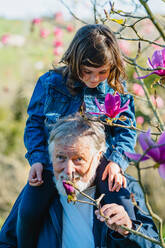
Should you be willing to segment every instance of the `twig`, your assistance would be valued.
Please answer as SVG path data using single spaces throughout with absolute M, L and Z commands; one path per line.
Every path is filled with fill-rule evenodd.
M 120 227 L 129 232 L 146 239 L 152 242 L 153 243 L 159 244 L 160 246 L 160 242 L 159 241 L 148 236 L 143 234 L 144 233 L 139 232 L 139 228 L 138 231 L 136 230 L 131 229 L 126 227 L 127 226 L 121 225 L 120 226 Z M 99 205 L 97 201 L 98 199 L 96 200 L 91 197 L 78 189 L 75 185 L 75 184 L 70 181 L 64 181 L 75 188 L 75 190 L 76 190 L 82 195 L 86 197 L 92 201 L 94 203 L 92 204 L 91 203 L 90 201 L 90 205 L 91 205 L 97 206 L 96 207 L 99 211 L 100 209 L 100 203 L 99 201 Z M 107 217 L 100 211 L 100 215 L 105 218 L 105 222 L 107 222 L 109 218 Z M 84 204 L 89 203 L 85 201 Z M 99 199 L 102 199 L 102 195 L 101 197 Z M 74 200 L 74 202 L 76 201 L 78 200 Z M 83 203 L 82 200 L 81 202 Z
M 66 7 L 70 14 L 77 20 L 84 24 L 88 24 L 88 23 L 81 19 L 76 16 L 66 3 L 62 0 L 60 0 L 62 4 Z
M 163 230 L 163 224 L 162 220 L 158 215 L 154 213 L 149 203 L 147 195 L 144 188 L 143 183 L 142 185 L 141 173 L 139 165 L 139 164 L 138 162 L 136 167 L 138 172 L 138 177 L 140 185 L 144 194 L 144 197 L 146 205 L 150 214 L 154 219 L 158 221 L 159 225 L 159 238 L 160 240 L 159 245 L 162 245 L 160 246 L 165 247 L 165 243 L 164 242 L 162 230 Z
M 150 9 L 147 3 L 143 0 L 139 0 L 139 1 L 143 6 L 145 9 L 150 18 L 150 20 L 151 20 L 153 24 L 156 28 L 160 34 L 164 41 L 165 41 L 165 35 L 161 27 L 158 22 L 157 22 Z

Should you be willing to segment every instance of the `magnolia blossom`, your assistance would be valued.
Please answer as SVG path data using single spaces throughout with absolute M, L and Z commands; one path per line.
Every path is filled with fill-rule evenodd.
M 63 46 L 63 42 L 59 40 L 54 40 L 53 45 L 55 47 L 59 47 Z
M 35 18 L 32 20 L 32 24 L 38 25 L 39 24 L 43 21 L 42 20 L 41 18 Z
M 162 48 L 162 47 L 158 45 L 152 44 L 151 46 L 155 49 L 157 50 L 161 50 Z M 160 40 L 157 40 L 154 42 L 160 44 Z
M 73 186 L 67 183 L 65 182 L 67 181 L 63 181 L 63 185 L 65 189 L 67 195 L 70 195 L 75 192 L 75 190 Z
M 73 32 L 74 30 L 74 29 L 73 25 L 69 24 L 66 29 L 67 29 L 68 32 Z
M 59 46 L 61 47 L 55 47 L 53 51 L 53 54 L 57 56 L 60 56 L 63 52 L 63 50 L 64 52 L 63 47 Z
M 63 14 L 60 10 L 59 12 L 56 12 L 55 15 L 55 20 L 58 22 L 62 22 L 63 20 Z
M 40 36 L 43 38 L 47 38 L 49 36 L 50 32 L 48 29 L 42 28 L 40 30 Z
M 145 94 L 143 89 L 142 86 L 136 83 L 134 83 L 133 86 L 133 90 L 134 94 L 138 95 L 139 96 L 144 96 Z
M 165 69 L 165 48 L 161 50 L 157 50 L 153 53 L 152 58 L 152 60 L 149 59 L 151 58 L 148 58 L 148 61 L 149 65 L 152 69 L 156 69 L 158 67 L 164 67 Z M 144 76 L 140 77 L 138 77 L 138 79 L 142 79 L 148 77 L 150 75 L 155 74 L 161 76 L 165 76 L 165 70 L 161 69 L 159 70 L 155 70 L 148 74 Z
M 67 181 L 63 180 L 63 186 L 68 197 L 67 202 L 68 200 L 68 203 L 72 201 L 75 201 L 76 199 L 76 193 L 74 187 L 66 182 Z
M 1 43 L 4 45 L 8 44 L 8 43 L 10 36 L 9 34 L 5 34 L 3 35 L 2 35 L 1 39 Z
M 127 42 L 129 41 L 124 40 L 120 40 L 119 39 L 118 44 L 123 53 L 128 56 L 131 54 L 131 47 L 129 43 Z
M 136 118 L 136 122 L 138 125 L 142 125 L 144 122 L 144 117 L 143 116 L 139 116 Z
M 108 93 L 105 98 L 105 100 L 104 104 L 100 104 L 97 99 L 96 97 L 95 100 L 97 106 L 100 111 L 100 113 L 91 112 L 90 114 L 103 115 L 103 114 L 111 118 L 115 118 L 118 114 L 128 109 L 128 107 L 130 100 L 129 100 L 125 103 L 123 107 L 120 107 L 121 103 L 121 99 L 119 94 L 117 93 L 114 95 L 112 95 Z
M 142 156 L 142 155 L 137 153 L 133 153 L 125 152 L 126 156 L 127 156 L 131 159 L 137 161 L 142 161 L 150 159 L 153 159 L 159 166 L 158 170 L 160 175 L 164 180 L 165 178 L 165 132 L 162 133 L 159 138 L 157 143 L 154 142 L 151 138 L 150 129 L 145 133 L 141 133 L 139 136 L 139 142 L 144 152 L 146 152 L 146 155 Z M 150 149 L 149 149 L 150 147 L 155 147 Z M 147 150 L 147 152 L 145 151 Z
M 164 102 L 163 99 L 159 96 L 155 98 L 153 95 L 151 95 L 151 99 L 154 105 L 158 107 L 158 108 L 162 108 L 164 106 Z
M 63 32 L 61 28 L 55 27 L 54 30 L 54 34 L 57 40 L 58 38 L 60 41 L 63 35 Z

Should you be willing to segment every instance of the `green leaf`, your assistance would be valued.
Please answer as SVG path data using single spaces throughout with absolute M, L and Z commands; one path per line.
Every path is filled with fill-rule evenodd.
M 110 20 L 119 24 L 123 24 L 124 22 L 124 20 L 122 19 L 118 20 L 120 19 L 110 19 Z

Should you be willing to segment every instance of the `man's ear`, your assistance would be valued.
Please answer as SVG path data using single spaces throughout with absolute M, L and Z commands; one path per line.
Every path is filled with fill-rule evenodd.
M 97 155 L 97 159 L 99 162 L 102 155 L 103 152 L 101 150 Z

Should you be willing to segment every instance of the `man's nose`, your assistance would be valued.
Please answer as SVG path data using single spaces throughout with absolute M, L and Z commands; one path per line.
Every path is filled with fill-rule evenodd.
M 71 177 L 73 173 L 74 171 L 75 173 L 74 165 L 72 160 L 68 159 L 65 164 L 65 166 L 64 170 L 65 174 Z

